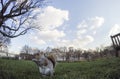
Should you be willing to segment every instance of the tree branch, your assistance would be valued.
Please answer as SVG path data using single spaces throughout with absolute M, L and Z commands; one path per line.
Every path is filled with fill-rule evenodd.
M 11 38 L 17 37 L 21 35 L 23 35 L 27 33 L 27 31 L 31 29 L 31 27 L 29 28 L 27 28 L 22 31 L 19 33 L 15 35 L 6 33 L 0 30 L 0 33 L 4 36 Z
M 0 33 L 4 36 L 8 36 L 6 37 L 13 38 L 21 35 L 25 35 L 23 34 L 27 33 L 27 31 L 33 28 L 38 28 L 36 27 L 26 26 L 24 25 L 27 20 L 28 20 L 31 13 L 31 9 L 33 12 L 33 8 L 39 7 L 41 6 L 41 2 L 45 1 L 43 0 L 25 0 L 22 2 L 17 4 L 17 0 L 7 0 L 3 1 L 5 0 L 0 0 L 0 3 L 2 7 L 1 7 L 2 9 L 0 11 Z M 18 21 L 19 19 L 19 23 L 17 24 L 15 20 L 17 19 Z M 9 23 L 9 24 L 6 23 L 10 22 Z

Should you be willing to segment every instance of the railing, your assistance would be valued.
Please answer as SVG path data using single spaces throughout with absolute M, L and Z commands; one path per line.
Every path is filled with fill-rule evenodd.
M 112 36 L 111 37 L 111 38 L 113 45 L 114 49 L 115 47 L 116 53 L 116 57 L 120 56 L 119 55 L 120 45 L 120 33 L 117 34 Z

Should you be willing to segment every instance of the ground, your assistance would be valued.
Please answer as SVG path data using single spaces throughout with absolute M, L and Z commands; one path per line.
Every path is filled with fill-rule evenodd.
M 32 61 L 20 60 L 12 60 L 4 59 L 0 59 L 0 79 L 120 79 L 120 58 L 105 58 L 103 59 L 99 59 L 94 61 L 86 62 L 88 61 L 76 62 L 69 63 L 65 62 L 58 62 L 56 67 L 55 69 L 55 73 L 53 77 L 42 77 L 39 72 L 37 65 L 33 62 Z

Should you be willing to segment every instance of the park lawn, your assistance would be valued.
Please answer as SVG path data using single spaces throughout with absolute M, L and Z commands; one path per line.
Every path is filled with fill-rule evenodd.
M 39 72 L 37 65 L 33 62 L 32 61 L 20 60 L 14 60 L 0 59 L 0 79 L 120 79 L 120 58 L 111 58 L 107 59 L 105 58 L 103 59 L 99 59 L 94 61 L 86 62 L 88 61 L 77 62 L 73 62 L 69 63 L 65 62 L 58 62 L 56 67 L 55 69 L 55 73 L 53 77 L 42 77 Z

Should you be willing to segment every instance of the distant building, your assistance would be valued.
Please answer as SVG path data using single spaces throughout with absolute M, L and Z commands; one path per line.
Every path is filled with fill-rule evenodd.
M 35 57 L 31 54 L 23 53 L 19 53 L 21 54 L 18 56 L 19 61 L 21 59 L 27 60 L 31 60 Z

